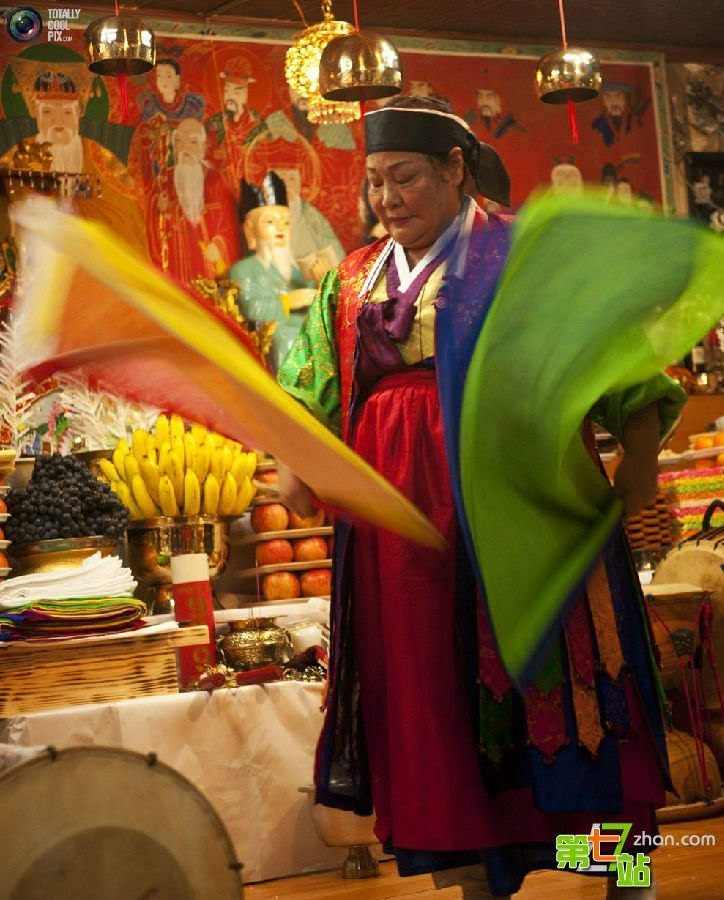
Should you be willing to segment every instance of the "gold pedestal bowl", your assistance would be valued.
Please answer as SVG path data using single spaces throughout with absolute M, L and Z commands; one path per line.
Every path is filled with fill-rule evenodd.
M 209 572 L 212 583 L 225 569 L 229 552 L 229 521 L 215 516 L 191 516 L 187 517 L 161 517 L 131 521 L 127 527 L 128 563 L 138 584 L 136 595 L 145 602 L 150 612 L 157 613 L 169 612 L 173 610 L 171 564 L 171 556 L 192 553 L 206 553 L 209 565 Z
M 103 556 L 118 554 L 118 542 L 116 538 L 100 536 L 53 539 L 29 544 L 13 544 L 8 551 L 12 565 L 13 576 L 35 573 L 45 573 L 79 567 L 83 560 L 98 552 Z

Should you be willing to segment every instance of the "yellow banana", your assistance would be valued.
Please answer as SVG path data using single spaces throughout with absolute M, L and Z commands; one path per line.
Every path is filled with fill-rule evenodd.
M 152 518 L 158 516 L 160 511 L 153 501 L 149 493 L 141 474 L 134 476 L 132 483 L 132 495 L 145 518 Z
M 138 460 L 134 455 L 129 453 L 125 458 L 124 462 L 125 468 L 125 479 L 130 488 L 132 485 L 133 479 L 136 475 L 140 475 L 140 466 Z
M 182 470 L 186 469 L 185 460 L 185 454 L 184 439 L 172 438 L 171 445 L 172 450 L 177 455 L 181 465 Z
M 159 500 L 161 509 L 164 516 L 178 516 L 179 512 L 174 489 L 171 479 L 166 475 L 162 475 L 159 480 Z
M 182 418 L 178 414 L 173 414 L 170 419 L 170 434 L 172 441 L 175 439 L 182 441 L 185 433 L 185 426 Z
M 131 519 L 141 519 L 145 517 L 131 494 L 130 490 L 127 484 L 122 481 L 118 483 L 116 494 L 129 511 Z
M 231 466 L 230 471 L 238 485 L 240 486 L 243 480 L 246 476 L 246 462 L 243 454 L 237 454 L 234 458 Z
M 184 435 L 183 441 L 185 456 L 185 468 L 187 471 L 191 471 L 195 470 L 195 461 L 197 453 L 197 446 L 196 441 L 192 433 L 188 432 Z
M 173 486 L 176 499 L 179 508 L 183 507 L 184 491 L 184 471 L 180 460 L 176 451 L 172 450 L 168 453 L 165 464 L 164 474 L 168 475 Z
M 249 477 L 244 476 L 243 480 L 239 482 L 236 499 L 233 511 L 234 516 L 240 516 L 245 513 L 254 494 L 254 488 Z
M 233 462 L 234 457 L 233 452 L 229 446 L 225 444 L 221 451 L 222 455 L 222 459 L 223 473 L 226 474 L 230 469 Z
M 194 471 L 198 477 L 199 484 L 203 484 L 209 471 L 210 461 L 210 456 L 208 447 L 204 444 L 198 446 L 194 464 Z
M 257 455 L 253 452 L 249 452 L 245 454 L 246 460 L 246 472 L 247 476 L 251 479 L 255 473 L 258 463 Z
M 145 483 L 149 493 L 155 504 L 159 506 L 159 488 L 160 472 L 157 465 L 149 457 L 145 457 L 140 462 L 140 473 Z
M 158 450 L 158 455 L 157 464 L 161 472 L 164 472 L 165 463 L 168 453 L 171 449 L 171 445 L 170 441 L 166 440 L 161 445 Z
M 214 476 L 219 484 L 222 482 L 224 474 L 224 465 L 223 452 L 222 448 L 217 448 L 212 451 L 210 458 L 210 471 Z
M 201 490 L 199 481 L 194 469 L 188 469 L 185 474 L 184 483 L 185 492 L 184 495 L 184 504 L 183 513 L 187 516 L 194 516 L 199 514 L 201 501 Z
M 109 460 L 101 458 L 99 461 L 99 465 L 105 477 L 108 479 L 109 483 L 120 480 L 120 476 L 114 464 Z
M 170 430 L 168 417 L 164 414 L 160 414 L 158 417 L 155 428 L 155 444 L 158 449 L 165 442 L 170 440 Z
M 128 444 L 124 438 L 121 438 L 113 452 L 113 456 L 112 457 L 114 466 L 122 479 L 125 479 L 125 473 L 124 458 L 131 452 Z
M 220 489 L 219 488 L 219 482 L 213 474 L 209 474 L 204 482 L 203 497 L 203 510 L 205 515 L 216 515 L 218 510 Z
M 237 497 L 237 483 L 231 474 L 228 471 L 224 476 L 221 488 L 218 509 L 219 515 L 232 515 L 234 509 Z
M 143 457 L 147 455 L 147 450 L 146 431 L 142 429 L 134 429 L 132 437 L 132 453 L 139 462 Z
M 191 432 L 198 446 L 204 443 L 206 437 L 208 433 L 207 427 L 197 424 L 193 424 L 191 427 Z

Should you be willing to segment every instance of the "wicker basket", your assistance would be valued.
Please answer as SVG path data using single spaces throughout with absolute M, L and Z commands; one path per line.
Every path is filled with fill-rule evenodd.
M 625 528 L 632 550 L 652 550 L 665 548 L 671 545 L 673 540 L 669 507 L 666 496 L 660 491 L 654 503 L 644 508 L 637 515 L 626 517 L 625 522 Z

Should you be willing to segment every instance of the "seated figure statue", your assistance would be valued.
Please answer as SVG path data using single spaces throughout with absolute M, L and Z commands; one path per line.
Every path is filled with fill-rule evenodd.
M 271 170 L 258 187 L 242 180 L 240 208 L 245 238 L 251 255 L 231 265 L 230 277 L 240 288 L 239 304 L 241 313 L 250 323 L 278 322 L 269 353 L 270 367 L 276 372 L 291 346 L 304 320 L 315 293 L 315 281 L 303 277 L 292 256 L 290 245 L 290 217 L 284 181 Z

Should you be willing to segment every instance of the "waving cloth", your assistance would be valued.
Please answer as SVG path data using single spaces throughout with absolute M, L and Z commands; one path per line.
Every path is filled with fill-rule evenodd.
M 477 188 L 481 195 L 504 205 L 510 206 L 510 177 L 498 153 L 490 146 L 479 141 L 464 120 L 450 113 L 420 108 L 387 107 L 365 113 L 365 137 L 367 154 L 388 151 L 417 152 L 425 154 L 446 153 L 454 147 L 460 147 L 467 167 L 475 180 Z
M 242 442 L 262 448 L 290 466 L 328 505 L 429 546 L 440 547 L 444 542 L 432 525 L 408 500 L 280 388 L 255 357 L 247 336 L 227 317 L 179 288 L 99 225 L 59 211 L 51 204 L 38 199 L 28 202 L 14 217 L 25 228 L 23 239 L 25 281 L 16 312 L 23 357 L 35 377 L 68 370 L 84 374 L 109 391 L 173 411 Z
M 460 464 L 464 503 L 500 656 L 509 674 L 520 683 L 527 682 L 542 660 L 540 653 L 566 610 L 566 604 L 603 547 L 622 512 L 622 505 L 584 447 L 580 429 L 583 418 L 599 399 L 650 379 L 664 366 L 684 356 L 724 313 L 724 241 L 715 233 L 686 221 L 662 218 L 653 212 L 607 204 L 597 197 L 546 196 L 529 204 L 517 218 L 510 253 L 491 308 L 477 342 L 466 378 L 460 425 Z

